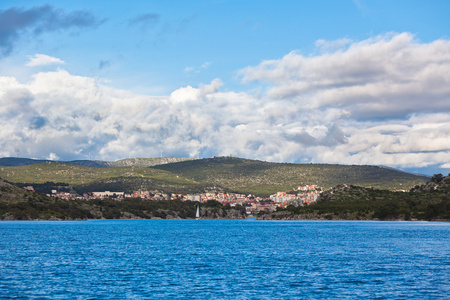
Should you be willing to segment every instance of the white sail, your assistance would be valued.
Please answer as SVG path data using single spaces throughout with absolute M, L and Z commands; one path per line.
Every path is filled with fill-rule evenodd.
M 200 206 L 197 206 L 196 217 L 196 219 L 199 219 L 200 218 L 199 207 Z

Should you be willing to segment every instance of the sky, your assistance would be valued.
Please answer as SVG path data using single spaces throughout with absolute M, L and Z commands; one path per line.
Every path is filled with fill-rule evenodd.
M 450 173 L 450 6 L 450 1 L 395 0 L 275 1 L 260 0 L 158 1 L 84 1 L 1 0 L 0 8 L 0 157 L 22 157 L 68 161 L 78 159 L 117 160 L 132 157 L 150 157 L 169 156 L 204 158 L 215 156 L 231 156 L 275 162 L 380 165 L 426 175 Z

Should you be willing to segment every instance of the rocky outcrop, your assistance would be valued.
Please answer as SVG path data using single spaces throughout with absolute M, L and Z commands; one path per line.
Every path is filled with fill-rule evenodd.
M 232 208 L 227 209 L 223 207 L 219 208 L 212 208 L 204 207 L 200 209 L 201 218 L 204 219 L 242 219 L 246 218 L 245 212 L 241 210 Z
M 261 215 L 256 218 L 258 220 L 327 220 L 324 215 L 319 215 L 314 213 L 298 214 L 293 214 L 290 212 L 286 212 L 283 211 L 279 212 L 268 213 Z
M 13 186 L 13 185 L 7 182 L 0 178 L 0 187 L 5 187 L 12 188 Z

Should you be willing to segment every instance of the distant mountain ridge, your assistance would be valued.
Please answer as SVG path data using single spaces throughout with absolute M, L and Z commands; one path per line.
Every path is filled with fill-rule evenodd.
M 43 160 L 26 158 L 10 157 L 4 157 L 0 159 L 0 166 L 7 167 L 11 167 L 24 166 L 48 162 L 56 162 L 67 163 L 91 167 L 102 168 L 125 167 L 137 166 L 140 167 L 150 167 L 158 165 L 179 162 L 183 161 L 194 160 L 193 158 L 168 157 L 154 158 L 132 158 L 113 161 L 89 160 L 58 161 L 48 160 Z
M 44 162 L 48 162 L 51 160 L 41 160 L 25 158 L 9 157 L 2 157 L 4 158 L 0 158 L 0 166 L 8 167 L 25 166 L 33 164 L 44 163 Z

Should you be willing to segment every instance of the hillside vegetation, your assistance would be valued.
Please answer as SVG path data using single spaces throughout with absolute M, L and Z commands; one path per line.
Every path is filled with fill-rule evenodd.
M 368 188 L 358 186 L 346 185 L 339 185 L 328 191 L 322 193 L 317 203 L 303 207 L 296 207 L 290 206 L 284 209 L 280 209 L 276 212 L 260 216 L 260 219 L 311 219 L 342 220 L 450 220 L 450 176 L 445 177 L 439 174 L 432 177 L 430 181 L 424 185 L 415 187 L 408 192 L 398 192 Z
M 0 220 L 51 220 L 80 219 L 85 217 L 88 211 L 82 207 L 85 205 L 75 201 L 64 201 L 18 187 L 5 181 L 0 178 Z
M 93 219 L 191 219 L 195 217 L 195 212 L 198 202 L 175 200 L 164 200 L 160 201 L 129 198 L 119 201 L 108 199 L 78 200 L 66 200 L 50 197 L 18 187 L 0 179 L 0 220 L 81 220 L 86 218 Z M 231 207 L 228 205 L 224 206 L 220 203 L 215 201 L 208 201 L 201 204 L 201 214 L 202 218 L 209 218 L 213 219 L 224 218 L 232 219 L 237 218 L 245 218 L 245 210 L 241 206 Z
M 122 167 L 89 167 L 77 164 L 68 163 L 48 162 L 15 167 L 0 167 L 0 177 L 12 182 L 32 185 L 50 182 L 56 182 L 68 184 L 79 193 L 104 190 L 129 192 L 141 189 L 180 193 L 214 191 L 238 192 L 246 194 L 251 193 L 259 196 L 266 197 L 278 191 L 288 191 L 302 185 L 314 184 L 326 189 L 341 184 L 347 184 L 391 190 L 408 190 L 427 181 L 428 177 L 411 174 L 392 169 L 375 166 L 312 164 L 297 164 L 275 163 L 229 157 L 216 157 L 211 159 L 185 160 L 149 167 L 136 166 L 132 164 L 144 164 L 145 159 L 126 160 L 126 164 L 130 164 L 134 166 Z M 173 158 L 168 158 L 163 162 L 167 162 Z
M 144 167 L 126 167 L 104 168 L 89 167 L 68 163 L 46 162 L 32 165 L 13 167 L 0 167 L 0 176 L 8 181 L 25 185 L 29 185 L 44 184 L 48 182 L 52 182 L 65 183 L 71 185 L 73 189 L 80 193 L 91 191 L 100 191 L 104 190 L 119 191 L 132 191 L 140 189 L 153 190 L 198 190 L 199 184 L 166 171 Z
M 414 186 L 424 184 L 429 178 L 425 176 L 420 176 L 388 168 L 376 166 L 344 165 L 318 164 L 298 164 L 274 163 L 230 157 L 215 157 L 215 158 L 181 162 L 157 166 L 153 168 L 167 171 L 182 176 L 211 187 L 222 187 L 232 191 L 266 196 L 277 191 L 288 191 L 298 186 L 312 184 L 325 188 L 332 187 L 339 184 L 348 184 L 392 190 L 408 190 Z

